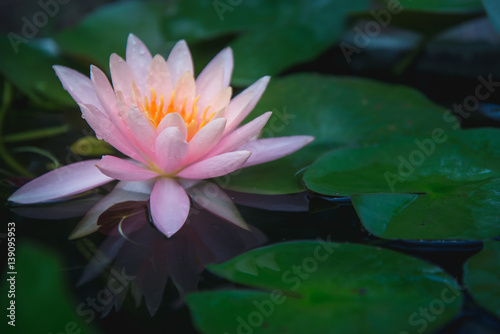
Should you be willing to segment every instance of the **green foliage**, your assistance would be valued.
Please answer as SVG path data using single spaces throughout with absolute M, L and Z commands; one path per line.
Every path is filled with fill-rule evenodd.
M 82 333 L 98 333 L 93 327 L 85 322 L 76 312 L 76 306 L 67 293 L 69 286 L 63 274 L 66 269 L 63 262 L 54 251 L 31 241 L 23 240 L 22 242 L 17 239 L 15 255 L 15 285 L 15 297 L 8 298 L 7 289 L 10 289 L 10 282 L 5 279 L 13 277 L 7 273 L 2 276 L 2 282 L 8 282 L 4 285 L 0 299 L 3 311 L 9 306 L 13 299 L 15 303 L 15 327 L 8 326 L 6 315 L 0 324 L 3 333 L 52 333 L 67 332 L 68 328 L 76 333 L 79 329 Z
M 250 288 L 233 288 L 195 293 L 186 297 L 195 324 L 204 333 L 330 333 L 386 333 L 403 331 L 425 333 L 432 332 L 453 318 L 461 309 L 462 297 L 455 281 L 439 267 L 393 251 L 367 246 L 348 244 L 339 244 L 322 241 L 301 241 L 278 244 L 250 251 L 222 264 L 209 267 L 210 271 L 232 282 L 245 285 Z M 427 308 L 439 306 L 440 312 L 433 315 L 433 322 L 427 321 L 418 311 Z
M 464 267 L 464 282 L 467 289 L 477 303 L 500 319 L 500 242 L 496 241 L 490 242 L 485 242 L 483 250 L 471 257 L 466 263 Z
M 262 133 L 262 137 L 275 137 L 301 134 L 315 136 L 315 141 L 295 154 L 273 162 L 245 169 L 223 180 L 222 185 L 230 189 L 245 192 L 268 194 L 278 194 L 298 192 L 303 190 L 298 172 L 309 166 L 317 157 L 331 149 L 344 146 L 374 145 L 378 143 L 420 135 L 430 135 L 434 129 L 440 128 L 451 132 L 460 127 L 457 120 L 443 108 L 431 102 L 416 90 L 404 86 L 387 84 L 365 79 L 308 74 L 296 74 L 280 79 L 272 80 L 256 108 L 246 119 L 250 120 L 267 111 L 274 111 Z
M 375 235 L 386 238 L 421 239 L 480 239 L 497 237 L 500 232 L 497 222 L 497 211 L 500 206 L 500 198 L 498 192 L 500 173 L 500 130 L 484 128 L 446 133 L 440 129 L 434 132 L 434 136 L 401 140 L 372 147 L 334 150 L 317 160 L 305 173 L 304 181 L 309 190 L 323 194 L 338 196 L 352 196 L 352 201 L 365 227 Z

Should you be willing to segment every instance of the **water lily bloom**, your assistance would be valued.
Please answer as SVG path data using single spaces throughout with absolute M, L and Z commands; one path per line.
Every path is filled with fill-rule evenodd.
M 63 86 L 78 104 L 84 118 L 95 132 L 97 137 L 106 141 L 123 154 L 126 158 L 104 155 L 101 160 L 87 160 L 65 166 L 38 177 L 15 192 L 8 200 L 16 203 L 27 204 L 57 200 L 86 191 L 114 180 L 121 180 L 114 190 L 88 213 L 74 237 L 80 236 L 98 229 L 93 223 L 108 203 L 149 198 L 151 216 L 156 228 L 169 237 L 179 230 L 186 220 L 190 209 L 190 196 L 206 209 L 236 224 L 245 225 L 228 196 L 221 191 L 216 200 L 207 200 L 202 196 L 193 196 L 201 191 L 197 186 L 200 180 L 222 176 L 241 168 L 274 160 L 294 152 L 313 140 L 311 136 L 297 136 L 256 139 L 272 113 L 267 112 L 242 126 L 238 126 L 254 107 L 266 88 L 269 77 L 262 78 L 233 98 L 230 83 L 233 66 L 233 56 L 230 48 L 223 48 L 195 79 L 191 54 L 185 41 L 179 41 L 170 52 L 167 61 L 160 55 L 152 56 L 144 44 L 132 33 L 128 38 L 125 60 L 113 53 L 110 58 L 111 85 L 105 74 L 97 67 L 91 66 L 89 78 L 67 67 L 53 66 Z

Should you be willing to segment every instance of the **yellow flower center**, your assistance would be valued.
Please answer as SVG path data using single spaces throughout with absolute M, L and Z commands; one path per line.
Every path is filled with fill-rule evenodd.
M 175 105 L 174 101 L 175 97 L 175 91 L 172 92 L 168 103 L 165 107 L 165 102 L 163 94 L 157 97 L 155 90 L 151 87 L 151 102 L 145 95 L 144 99 L 144 103 L 142 106 L 142 112 L 149 120 L 156 130 L 162 119 L 168 114 L 173 113 L 179 113 L 186 125 L 187 129 L 187 141 L 190 141 L 193 136 L 215 116 L 215 112 L 213 112 L 207 116 L 210 106 L 205 107 L 199 122 L 198 121 L 198 115 L 199 107 L 197 106 L 197 102 L 200 96 L 197 96 L 194 100 L 191 108 L 186 108 L 186 104 L 187 100 L 185 98 L 181 105 Z

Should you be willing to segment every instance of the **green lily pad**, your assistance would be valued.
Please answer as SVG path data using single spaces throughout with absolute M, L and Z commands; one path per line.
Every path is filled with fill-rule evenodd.
M 318 56 L 339 39 L 349 12 L 364 10 L 368 7 L 368 0 L 344 0 L 329 2 L 301 0 L 293 3 L 283 0 L 271 2 L 263 0 L 244 1 L 212 0 L 199 1 L 191 0 L 167 2 L 130 2 L 111 4 L 103 7 L 89 15 L 76 27 L 60 33 L 55 38 L 63 51 L 81 58 L 84 57 L 100 67 L 107 67 L 109 56 L 112 52 L 122 53 L 127 35 L 133 33 L 143 40 L 153 53 L 160 52 L 165 55 L 176 40 L 186 39 L 195 51 L 216 55 L 211 48 L 197 48 L 196 44 L 223 38 L 232 46 L 235 56 L 236 64 L 232 81 L 234 85 L 248 85 L 264 75 L 274 75 L 293 65 L 310 60 Z M 198 63 L 198 58 L 209 59 L 206 55 L 194 53 L 194 60 Z
M 3 287 L 0 299 L 4 315 L 0 327 L 2 333 L 79 333 L 97 333 L 95 327 L 86 323 L 77 310 L 77 307 L 69 297 L 65 290 L 68 284 L 62 273 L 67 272 L 67 268 L 53 250 L 29 241 L 22 241 L 18 239 L 16 245 L 14 271 L 18 273 L 14 275 L 4 273 L 2 280 Z M 4 316 L 11 313 L 5 311 L 14 300 L 15 303 L 15 328 L 7 323 L 12 319 Z M 91 308 L 82 303 L 80 309 L 94 312 Z M 9 297 L 7 292 L 14 289 L 15 296 Z M 6 238 L 1 242 L 7 242 Z M 10 281 L 6 280 L 15 277 Z M 9 284 L 14 281 L 14 285 Z
M 380 23 L 386 25 L 397 26 L 404 29 L 414 30 L 428 38 L 432 38 L 437 34 L 444 30 L 460 24 L 476 17 L 484 12 L 484 8 L 481 0 L 421 0 L 417 1 L 407 0 L 402 0 L 398 1 L 392 0 L 381 0 L 382 8 L 373 11 L 367 16 L 368 20 Z
M 417 1 L 407 0 L 398 0 L 400 6 L 406 10 L 423 11 L 438 12 L 453 13 L 474 12 L 478 12 L 485 11 L 481 0 L 459 0 L 461 1 L 453 0 L 421 0 Z M 393 0 L 382 0 L 387 3 L 396 2 Z
M 352 201 L 359 216 L 367 230 L 382 238 L 427 239 L 479 239 L 492 238 L 500 235 L 500 227 L 498 223 L 498 211 L 500 202 L 500 130 L 486 128 L 453 132 L 447 134 L 441 131 L 439 136 L 401 140 L 372 147 L 335 150 L 318 159 L 306 172 L 303 179 L 308 189 L 322 194 L 337 196 L 352 196 Z
M 233 85 L 247 85 L 265 75 L 274 75 L 295 64 L 313 59 L 332 45 L 339 39 L 349 12 L 367 10 L 369 1 L 364 0 L 314 1 L 300 0 L 292 3 L 282 0 L 272 2 L 263 0 L 244 1 L 212 0 L 208 1 L 184 0 L 177 1 L 170 16 L 164 21 L 166 35 L 177 39 L 184 38 L 193 40 L 215 36 L 241 33 L 230 44 L 234 51 L 236 64 L 233 76 Z
M 75 106 L 75 102 L 71 98 L 64 90 L 52 67 L 55 64 L 67 64 L 55 53 L 50 50 L 50 44 L 54 42 L 50 40 L 35 40 L 27 39 L 21 36 L 5 36 L 0 37 L 0 72 L 20 90 L 32 100 L 42 105 L 48 106 L 52 104 L 67 106 Z
M 75 27 L 53 36 L 61 50 L 78 58 L 82 58 L 106 71 L 108 70 L 109 58 L 113 52 L 124 56 L 126 43 L 129 33 L 133 33 L 144 42 L 153 54 L 161 51 L 166 52 L 173 46 L 174 40 L 169 44 L 165 44 L 165 39 L 160 30 L 161 20 L 165 15 L 166 5 L 158 2 L 140 2 L 128 1 L 103 6 L 87 16 Z
M 500 242 L 496 241 L 490 242 L 485 242 L 483 250 L 473 256 L 465 263 L 464 270 L 464 282 L 467 289 L 477 303 L 500 319 Z
M 389 239 L 449 239 L 478 240 L 489 239 L 500 236 L 500 227 L 498 223 L 498 214 L 500 206 L 500 178 L 487 182 L 473 182 L 437 193 L 415 194 L 358 194 L 351 197 L 354 206 L 365 228 L 376 236 Z
M 466 182 L 480 181 L 500 177 L 500 130 L 491 128 L 473 129 L 446 133 L 442 128 L 436 128 L 431 135 L 424 137 L 402 139 L 371 147 L 353 148 L 344 148 L 332 151 L 319 158 L 306 172 L 303 179 L 308 189 L 321 194 L 336 196 L 348 196 L 359 193 L 438 193 L 453 189 Z
M 457 315 L 461 308 L 462 296 L 454 280 L 439 267 L 415 258 L 394 251 L 362 245 L 332 243 L 321 241 L 303 241 L 278 244 L 245 253 L 225 263 L 208 267 L 211 272 L 236 283 L 249 286 L 253 289 L 237 288 L 195 293 L 186 297 L 195 325 L 204 333 L 400 333 L 411 332 L 428 333 L 441 327 Z
M 294 135 L 311 135 L 316 138 L 314 142 L 291 156 L 269 163 L 243 169 L 238 174 L 227 176 L 221 186 L 237 191 L 266 194 L 282 194 L 303 191 L 299 172 L 310 165 L 318 156 L 332 149 L 343 146 L 370 145 L 411 136 L 430 135 L 434 129 L 441 128 L 450 131 L 460 128 L 459 122 L 443 108 L 431 102 L 416 90 L 403 86 L 386 84 L 370 80 L 347 77 L 338 77 L 310 74 L 298 74 L 279 79 L 271 80 L 269 86 L 258 104 L 246 120 L 251 120 L 265 112 L 272 110 L 273 114 L 262 132 L 262 137 L 276 137 Z
M 486 10 L 491 21 L 498 32 L 500 32 L 500 2 L 499 2 L 495 0 L 483 0 L 484 6 Z

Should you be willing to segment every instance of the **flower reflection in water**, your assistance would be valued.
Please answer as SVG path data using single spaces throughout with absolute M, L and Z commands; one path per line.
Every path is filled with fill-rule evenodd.
M 109 192 L 106 196 L 93 192 L 89 195 L 51 204 L 31 206 L 14 206 L 10 209 L 20 216 L 37 218 L 56 219 L 85 216 L 70 238 L 75 238 L 75 234 L 83 237 L 96 230 L 106 236 L 103 242 L 96 248 L 89 239 L 80 239 L 76 244 L 83 247 L 82 252 L 91 253 L 91 258 L 78 282 L 78 286 L 84 284 L 101 275 L 108 270 L 130 279 L 121 280 L 125 289 L 114 289 L 113 294 L 98 310 L 104 317 L 114 308 L 120 311 L 129 293 L 138 308 L 143 300 L 151 316 L 156 313 L 164 300 L 165 291 L 169 278 L 177 289 L 182 303 L 184 294 L 196 290 L 201 273 L 207 265 L 223 262 L 242 253 L 267 243 L 267 237 L 260 231 L 248 223 L 244 229 L 206 210 L 207 206 L 214 202 L 231 200 L 243 206 L 275 211 L 287 211 L 294 212 L 307 211 L 309 202 L 306 193 L 300 193 L 288 195 L 260 195 L 223 191 L 213 183 L 197 183 L 197 187 L 187 189 L 194 203 L 186 222 L 179 232 L 169 238 L 157 230 L 150 217 L 148 192 L 134 182 L 121 181 L 113 188 L 105 186 Z M 109 286 L 116 275 L 109 275 L 107 285 Z M 192 189 L 205 189 L 201 193 Z M 225 214 L 235 214 L 232 209 Z
M 87 220 L 95 220 L 91 225 L 98 227 L 98 231 L 107 236 L 93 256 L 77 284 L 83 284 L 99 276 L 111 266 L 114 272 L 122 273 L 128 277 L 134 277 L 125 289 L 116 289 L 110 301 L 104 304 L 103 316 L 109 313 L 114 306 L 117 311 L 121 308 L 129 291 L 136 305 L 140 305 L 143 299 L 150 314 L 154 316 L 162 302 L 165 289 L 169 279 L 175 284 L 181 298 L 187 293 L 196 290 L 200 274 L 207 265 L 225 261 L 235 256 L 265 243 L 267 239 L 262 232 L 251 226 L 245 229 L 224 220 L 199 207 L 193 207 L 186 223 L 174 236 L 168 238 L 156 229 L 150 220 L 147 196 L 121 181 L 109 194 L 99 201 L 100 208 L 93 207 L 86 215 Z M 33 216 L 41 213 L 35 208 L 24 207 L 16 209 L 18 213 Z M 58 215 L 71 202 L 63 202 L 53 208 Z M 207 200 L 217 200 L 213 194 L 225 194 L 217 186 L 218 191 L 207 196 Z M 91 243 L 85 239 L 79 244 L 83 245 Z M 109 281 L 115 278 L 110 275 Z M 194 196 L 204 196 L 202 193 Z
M 137 307 L 141 304 L 142 297 L 151 316 L 156 313 L 162 302 L 165 288 L 169 279 L 173 282 L 182 298 L 186 293 L 196 290 L 200 274 L 208 264 L 219 263 L 265 243 L 267 239 L 259 230 L 250 226 L 247 230 L 230 223 L 204 210 L 192 210 L 186 223 L 175 236 L 168 239 L 151 224 L 147 201 L 128 201 L 114 204 L 101 214 L 98 219 L 99 231 L 107 235 L 83 273 L 78 284 L 83 284 L 98 276 L 112 264 L 115 272 L 123 273 L 134 278 L 126 289 L 122 289 L 112 297 L 112 301 L 104 305 L 103 315 L 109 313 L 114 306 L 116 310 L 120 309 L 129 291 Z M 110 274 L 109 280 L 114 279 Z

